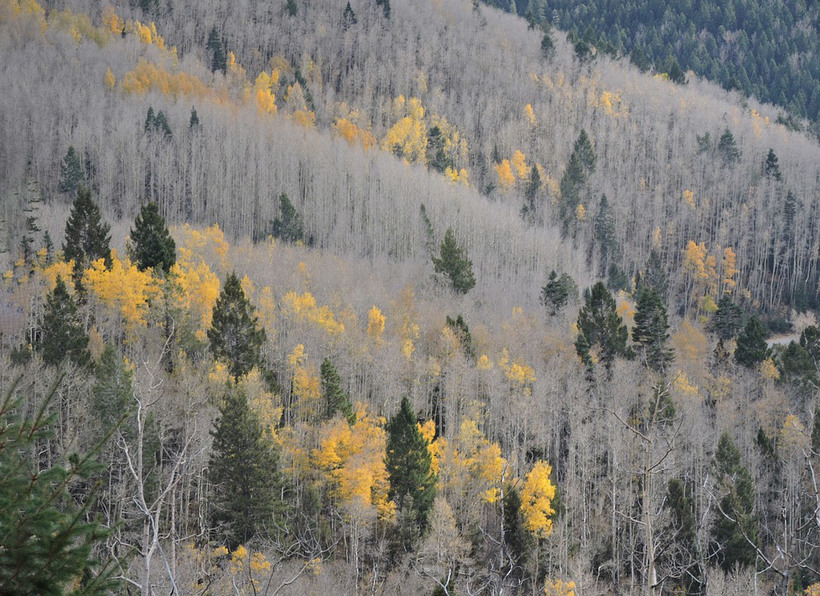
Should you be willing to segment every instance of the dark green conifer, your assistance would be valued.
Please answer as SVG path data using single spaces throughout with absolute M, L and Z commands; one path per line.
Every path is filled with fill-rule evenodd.
M 175 243 L 155 202 L 148 202 L 142 206 L 140 212 L 135 220 L 134 227 L 130 232 L 131 246 L 131 257 L 141 272 L 149 268 L 167 273 L 176 261 Z
M 741 153 L 737 146 L 734 136 L 728 128 L 726 128 L 719 139 L 718 146 L 718 152 L 721 158 L 724 167 L 731 167 L 740 161 Z
M 525 201 L 525 207 L 530 216 L 534 218 L 538 207 L 537 197 L 541 188 L 542 181 L 537 167 L 534 164 L 531 169 L 529 179 L 526 184 L 524 191 Z
M 246 298 L 239 279 L 233 271 L 228 276 L 215 305 L 213 311 L 212 325 L 207 334 L 210 345 L 210 350 L 215 360 L 225 363 L 231 376 L 236 380 L 245 375 L 261 363 L 260 350 L 266 338 L 265 330 L 258 326 L 258 320 L 255 314 L 255 309 Z
M 75 282 L 79 282 L 84 270 L 97 260 L 101 258 L 105 260 L 106 267 L 111 267 L 111 259 L 109 225 L 102 222 L 100 211 L 92 199 L 90 190 L 80 187 L 73 203 L 69 218 L 66 224 L 63 252 L 66 261 L 73 260 L 75 264 L 74 269 Z
M 49 293 L 46 298 L 46 303 L 41 326 L 42 332 L 42 341 L 35 346 L 42 354 L 44 362 L 50 366 L 57 366 L 67 358 L 78 366 L 87 366 L 90 362 L 90 354 L 88 350 L 89 339 L 85 332 L 78 315 L 78 310 L 73 298 L 68 292 L 66 285 L 62 278 L 58 275 L 54 290 Z
M 386 19 L 390 19 L 391 13 L 390 0 L 376 0 L 376 5 L 381 6 L 383 10 L 383 14 Z
M 214 73 L 220 70 L 224 75 L 227 70 L 227 57 L 224 45 L 215 26 L 210 31 L 206 47 L 211 57 L 211 69 Z
M 193 130 L 197 130 L 201 126 L 197 111 L 194 106 L 192 108 L 189 120 L 189 129 Z
M 665 303 L 655 288 L 643 286 L 638 288 L 634 320 L 635 324 L 632 330 L 632 340 L 638 344 L 643 363 L 649 368 L 661 374 L 665 374 L 667 367 L 674 358 L 674 351 L 666 345 L 669 338 L 668 330 L 667 311 Z
M 295 243 L 304 240 L 304 227 L 301 216 L 296 210 L 286 194 L 282 193 L 280 196 L 280 213 L 281 217 L 276 217 L 272 224 L 272 234 L 274 238 L 282 240 L 289 243 Z
M 339 412 L 346 418 L 349 424 L 355 423 L 356 417 L 349 397 L 344 391 L 341 385 L 341 379 L 336 369 L 329 358 L 325 358 L 322 363 L 320 368 L 320 372 L 322 395 L 325 405 L 325 415 L 329 420 Z
M 777 157 L 773 150 L 770 147 L 763 168 L 764 177 L 765 176 L 779 182 L 782 179 Z
M 751 317 L 738 337 L 734 356 L 737 363 L 749 368 L 754 368 L 769 356 L 769 350 L 766 340 L 767 334 L 765 330 L 757 317 Z
M 95 382 L 92 389 L 91 400 L 91 413 L 99 421 L 102 428 L 107 428 L 112 426 L 124 416 L 122 415 L 134 406 L 133 386 L 133 373 L 125 364 L 113 345 L 107 343 L 95 368 Z
M 154 130 L 155 126 L 155 121 L 156 117 L 152 106 L 148 107 L 146 118 L 144 125 L 144 132 L 149 133 Z
M 355 13 L 352 8 L 349 1 L 348 1 L 343 12 L 342 19 L 342 26 L 344 31 L 347 31 L 350 27 L 358 23 Z
M 725 293 L 718 302 L 717 309 L 713 318 L 711 326 L 720 340 L 727 341 L 734 338 L 741 327 L 743 314 L 739 306 L 735 304 L 731 297 Z
M 295 17 L 298 13 L 298 6 L 295 0 L 286 0 L 285 9 L 287 14 L 291 17 Z
M 465 251 L 457 245 L 452 228 L 448 228 L 440 248 L 440 257 L 432 257 L 435 272 L 445 274 L 449 279 L 453 288 L 457 293 L 465 294 L 474 287 L 476 282 L 472 270 L 472 262 L 467 256 Z
M 543 35 L 542 40 L 540 46 L 541 50 L 541 54 L 544 59 L 549 60 L 554 56 L 555 52 L 555 47 L 550 32 L 546 31 Z
M 259 420 L 250 407 L 244 392 L 234 387 L 226 390 L 212 434 L 213 442 L 208 470 L 208 479 L 211 485 L 211 519 L 216 540 L 225 542 L 230 551 L 255 539 L 263 538 L 272 533 L 276 514 L 281 506 L 282 477 L 278 469 L 278 456 L 269 437 L 265 437 Z
M 419 431 L 416 417 L 406 396 L 402 400 L 399 411 L 388 421 L 387 430 L 386 467 L 390 483 L 389 498 L 401 509 L 412 507 L 414 513 L 413 520 L 422 533 L 426 530 L 428 514 L 432 507 L 436 490 L 436 479 L 431 470 L 431 458 L 428 448 L 428 443 Z
M 503 507 L 504 541 L 510 552 L 513 561 L 516 566 L 523 567 L 527 559 L 529 544 L 529 537 L 524 527 L 520 510 L 521 506 L 521 498 L 518 490 L 513 484 L 509 484 L 504 488 Z
M 68 193 L 73 195 L 76 191 L 80 184 L 84 182 L 85 176 L 81 161 L 73 146 L 70 146 L 60 166 L 60 175 L 58 189 L 61 193 Z
M 559 277 L 553 269 L 549 275 L 547 284 L 542 289 L 540 301 L 548 310 L 550 316 L 555 316 L 559 311 L 565 307 L 569 300 L 577 298 L 577 287 L 572 277 L 564 273 Z
M 631 352 L 627 347 L 628 331 L 617 311 L 616 303 L 610 292 L 602 282 L 597 282 L 593 287 L 589 296 L 579 313 L 577 325 L 579 332 L 583 337 L 590 349 L 597 348 L 600 361 L 608 371 L 616 357 L 631 357 Z M 576 341 L 576 347 L 579 357 L 586 358 L 578 349 Z

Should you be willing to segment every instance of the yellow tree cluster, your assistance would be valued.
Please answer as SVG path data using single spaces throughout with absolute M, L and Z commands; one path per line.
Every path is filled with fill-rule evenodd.
M 736 277 L 739 271 L 736 254 L 731 247 L 722 248 L 717 246 L 714 254 L 710 254 L 704 242 L 696 243 L 690 240 L 684 251 L 684 270 L 689 278 L 692 288 L 691 298 L 697 300 L 697 305 L 700 310 L 707 312 L 714 312 L 719 295 L 726 293 L 733 294 L 737 287 Z
M 279 84 L 279 70 L 272 70 L 270 75 L 264 71 L 259 74 L 256 79 L 253 86 L 253 93 L 259 112 L 263 114 L 273 114 L 277 113 L 274 90 Z
M 312 421 L 318 416 L 321 405 L 321 384 L 319 378 L 316 374 L 315 367 L 309 362 L 305 353 L 303 344 L 298 344 L 288 358 L 288 362 L 291 368 L 292 376 L 292 390 L 293 398 L 292 403 L 293 417 L 304 422 Z
M 161 293 L 161 283 L 152 275 L 150 270 L 141 271 L 127 259 L 123 261 L 113 255 L 111 269 L 106 269 L 104 260 L 100 259 L 94 262 L 91 267 L 84 272 L 82 279 L 83 286 L 102 304 L 118 312 L 128 330 L 132 331 L 138 326 L 146 325 L 150 301 Z
M 330 336 L 335 336 L 344 332 L 346 326 L 336 318 L 332 310 L 327 306 L 317 306 L 314 296 L 309 292 L 299 293 L 295 291 L 288 291 L 282 299 L 284 313 L 292 319 L 307 321 L 326 331 Z
M 175 73 L 168 72 L 161 64 L 157 65 L 140 58 L 136 67 L 122 76 L 121 87 L 125 94 L 144 94 L 156 89 L 166 96 L 176 98 L 182 95 L 201 99 L 212 95 L 210 88 L 198 78 L 183 72 Z
M 552 521 L 551 516 L 555 513 L 552 507 L 552 502 L 555 496 L 556 489 L 550 479 L 551 467 L 548 463 L 538 460 L 527 475 L 521 494 L 521 512 L 523 516 L 525 528 L 538 537 L 546 537 L 552 532 Z
M 346 118 L 338 118 L 334 125 L 335 129 L 339 135 L 351 144 L 359 144 L 366 150 L 378 144 L 377 140 L 370 130 L 358 126 L 352 121 Z

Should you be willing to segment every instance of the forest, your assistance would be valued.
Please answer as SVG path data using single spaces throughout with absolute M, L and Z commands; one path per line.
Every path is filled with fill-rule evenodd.
M 820 13 L 815 3 L 799 1 L 768 3 L 729 0 L 725 2 L 689 1 L 670 3 L 656 1 L 628 2 L 541 0 L 484 0 L 489 4 L 520 15 L 542 26 L 554 26 L 570 34 L 578 52 L 600 52 L 616 56 L 626 56 L 643 71 L 652 68 L 681 84 L 685 84 L 687 71 L 721 85 L 783 108 L 785 113 L 777 117 L 788 126 L 799 128 L 807 125 L 817 135 L 820 131 L 820 62 L 816 58 L 820 36 Z
M 593 61 L 577 52 L 578 38 L 470 0 L 283 0 L 279 2 L 0 0 L 0 139 L 0 474 L 0 593 L 99 594 L 802 594 L 820 594 L 820 410 L 820 290 L 820 146 L 812 134 L 783 122 L 779 108 L 690 75 L 685 86 L 600 51 Z

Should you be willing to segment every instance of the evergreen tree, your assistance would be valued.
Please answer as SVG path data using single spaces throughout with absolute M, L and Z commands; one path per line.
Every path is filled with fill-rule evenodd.
M 329 358 L 325 358 L 321 365 L 320 370 L 322 397 L 325 404 L 325 416 L 329 419 L 336 415 L 337 412 L 342 414 L 347 420 L 349 424 L 355 423 L 356 417 L 351 404 L 349 396 L 342 389 L 340 376 Z
M 667 310 L 664 301 L 654 288 L 643 286 L 638 288 L 634 320 L 635 324 L 632 330 L 632 340 L 639 345 L 642 356 L 642 360 L 647 367 L 661 374 L 665 374 L 666 368 L 674 358 L 673 350 L 667 346 L 668 334 Z
M 740 463 L 740 453 L 728 433 L 724 433 L 720 438 L 715 456 L 715 462 L 718 484 L 723 494 L 712 531 L 714 546 L 714 555 L 723 569 L 728 572 L 734 570 L 736 566 L 752 566 L 756 559 L 757 530 L 754 514 L 754 492 L 751 478 L 747 469 Z
M 752 316 L 749 320 L 740 334 L 737 339 L 737 344 L 734 356 L 737 363 L 749 368 L 754 368 L 769 356 L 769 350 L 766 341 L 767 334 L 757 317 Z
M 546 31 L 543 35 L 540 47 L 541 49 L 541 54 L 544 59 L 549 60 L 554 56 L 555 51 L 555 47 L 551 35 L 549 31 Z
M 162 133 L 166 139 L 171 138 L 172 136 L 172 132 L 166 116 L 161 109 L 153 120 L 153 130 Z
M 148 107 L 146 118 L 144 125 L 144 132 L 149 133 L 154 129 L 156 125 L 155 123 L 156 117 L 152 106 Z
M 376 0 L 376 5 L 381 6 L 383 10 L 383 14 L 386 19 L 390 19 L 391 13 L 390 0 Z
M 699 561 L 700 559 L 697 538 L 697 527 L 692 499 L 685 489 L 682 481 L 676 477 L 668 482 L 665 507 L 670 513 L 670 520 L 666 530 L 668 537 L 669 547 L 661 550 L 663 559 L 669 560 L 667 566 L 670 570 L 670 579 L 687 594 L 700 594 L 702 590 L 703 574 Z
M 452 160 L 445 150 L 445 146 L 446 140 L 441 130 L 438 126 L 434 126 L 429 129 L 427 136 L 427 143 L 426 156 L 429 166 L 436 171 L 443 173 L 447 168 L 452 168 L 453 164 Z
M 272 224 L 272 234 L 274 238 L 282 240 L 289 243 L 294 243 L 302 241 L 304 237 L 304 227 L 301 216 L 297 211 L 285 193 L 280 194 L 280 209 L 281 217 L 276 217 Z
M 595 218 L 595 237 L 598 242 L 600 254 L 600 272 L 601 276 L 605 275 L 609 267 L 610 258 L 615 256 L 617 248 L 617 243 L 615 235 L 615 220 L 613 212 L 609 205 L 606 195 L 602 195 L 598 213 Z
M 207 334 L 214 359 L 225 363 L 231 376 L 236 380 L 261 363 L 260 353 L 261 347 L 266 339 L 265 329 L 259 327 L 254 308 L 246 298 L 239 279 L 233 271 L 228 276 L 213 309 L 212 325 Z
M 653 249 L 647 262 L 643 276 L 641 277 L 641 281 L 645 287 L 655 289 L 660 297 L 665 300 L 668 293 L 668 279 L 659 253 Z
M 210 53 L 211 59 L 211 69 L 213 73 L 220 71 L 225 74 L 227 70 L 227 57 L 224 45 L 215 26 L 210 31 L 208 40 L 206 46 L 207 51 Z
M 166 226 L 164 218 L 160 215 L 158 205 L 153 202 L 148 202 L 142 206 L 139 214 L 135 220 L 134 227 L 130 233 L 131 245 L 131 256 L 139 269 L 143 271 L 149 268 L 163 271 L 167 274 L 176 261 L 175 243 Z
M 535 217 L 538 205 L 537 198 L 542 183 L 539 171 L 537 167 L 534 164 L 531 169 L 529 179 L 526 184 L 524 192 L 526 202 L 525 203 L 525 208 L 532 217 Z
M 291 17 L 295 17 L 298 13 L 298 6 L 295 0 L 286 0 L 286 6 L 285 4 L 286 13 Z
M 81 161 L 73 146 L 70 146 L 60 166 L 60 175 L 58 187 L 59 192 L 74 194 L 81 183 L 84 182 L 85 177 Z
M 602 282 L 597 282 L 593 287 L 585 304 L 580 310 L 577 323 L 579 334 L 583 336 L 590 350 L 597 346 L 600 361 L 604 364 L 608 371 L 611 367 L 612 363 L 617 356 L 631 357 L 631 352 L 627 347 L 628 331 L 617 311 L 616 303 L 610 292 Z M 586 358 L 578 349 L 576 345 L 579 357 Z
M 78 316 L 78 310 L 73 298 L 68 292 L 66 285 L 62 278 L 58 275 L 55 288 L 47 295 L 45 309 L 41 325 L 42 333 L 42 341 L 34 346 L 42 352 L 43 360 L 47 365 L 56 367 L 67 358 L 78 366 L 87 366 L 90 362 L 90 354 L 88 350 L 89 339 Z
M 503 502 L 504 542 L 509 549 L 513 560 L 518 567 L 523 567 L 527 560 L 529 537 L 524 527 L 521 512 L 521 498 L 518 490 L 513 484 L 508 484 L 505 488 Z
M 101 258 L 105 260 L 106 267 L 111 267 L 111 259 L 109 225 L 103 223 L 99 209 L 92 199 L 90 190 L 80 186 L 72 206 L 71 212 L 66 224 L 63 252 L 66 261 L 74 260 L 74 272 L 75 282 L 79 283 L 83 271 L 95 261 Z
M 466 255 L 464 250 L 457 245 L 452 228 L 448 228 L 440 248 L 440 257 L 432 257 L 435 272 L 445 274 L 450 280 L 452 287 L 457 293 L 465 294 L 474 287 L 476 282 L 472 270 L 472 262 Z
M 577 295 L 577 287 L 572 277 L 564 273 L 559 277 L 553 269 L 549 275 L 547 284 L 542 289 L 540 301 L 548 309 L 550 316 L 555 316 L 559 311 L 565 307 L 570 298 L 576 299 Z
M 589 138 L 585 130 L 582 129 L 574 145 L 573 151 L 578 157 L 586 173 L 590 174 L 595 171 L 597 158 Z
M 765 176 L 778 182 L 781 181 L 781 174 L 777 157 L 773 150 L 770 147 L 763 168 L 764 177 Z
M 743 314 L 740 308 L 732 299 L 728 294 L 724 294 L 718 302 L 717 309 L 711 323 L 712 328 L 720 340 L 725 341 L 731 340 L 735 337 L 741 326 Z
M 192 108 L 189 120 L 189 129 L 193 130 L 197 130 L 201 126 L 197 111 L 194 106 Z
M 448 315 L 445 320 L 446 324 L 455 334 L 458 338 L 465 355 L 468 359 L 473 360 L 475 359 L 472 346 L 472 337 L 468 326 L 460 313 L 455 320 Z
M 234 550 L 239 545 L 268 534 L 273 527 L 275 515 L 281 507 L 281 494 L 283 483 L 278 467 L 278 456 L 269 437 L 264 436 L 262 427 L 257 417 L 250 407 L 244 392 L 236 388 L 227 388 L 212 435 L 213 441 L 208 469 L 208 478 L 212 488 L 211 507 L 211 519 L 217 539 L 224 540 L 229 550 Z
M 117 586 L 110 578 L 112 570 L 101 567 L 91 554 L 103 543 L 110 532 L 95 521 L 89 521 L 88 504 L 93 503 L 93 494 L 86 498 L 87 505 L 81 508 L 67 489 L 71 484 L 95 472 L 96 468 L 91 454 L 83 456 L 72 454 L 64 460 L 50 461 L 46 467 L 39 456 L 43 445 L 53 438 L 52 428 L 56 426 L 56 414 L 46 415 L 47 411 L 56 394 L 56 384 L 47 394 L 42 406 L 34 414 L 30 414 L 23 396 L 15 397 L 16 381 L 0 401 L 0 527 L 0 594 L 55 596 L 67 594 L 103 595 L 113 593 Z
M 428 442 L 420 433 L 416 418 L 406 396 L 402 400 L 399 411 L 389 420 L 387 427 L 386 467 L 389 478 L 390 487 L 388 495 L 400 510 L 412 508 L 414 525 L 418 526 L 422 533 L 426 530 L 428 514 L 433 505 L 436 489 L 436 479 L 431 470 L 431 458 L 428 448 Z
M 133 373 L 125 364 L 113 345 L 107 343 L 95 368 L 95 382 L 92 388 L 91 401 L 91 413 L 101 424 L 103 428 L 112 427 L 133 405 Z
M 720 138 L 718 144 L 718 152 L 721 158 L 724 167 L 731 167 L 740 161 L 741 154 L 733 135 L 730 130 L 726 128 Z
M 342 26 L 344 31 L 347 31 L 353 25 L 357 24 L 357 18 L 349 2 L 347 2 L 342 17 Z

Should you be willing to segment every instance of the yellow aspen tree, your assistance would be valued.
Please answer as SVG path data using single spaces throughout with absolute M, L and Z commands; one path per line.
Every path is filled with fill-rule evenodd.
M 515 183 L 515 176 L 509 160 L 505 160 L 494 166 L 497 176 L 499 189 L 503 191 L 509 190 Z
M 566 581 L 559 579 L 546 580 L 544 591 L 546 596 L 575 596 L 576 585 L 574 581 Z
M 118 311 L 130 331 L 137 326 L 145 326 L 148 312 L 148 301 L 161 293 L 160 282 L 148 272 L 141 271 L 127 260 L 123 262 L 112 255 L 112 265 L 110 270 L 106 269 L 104 259 L 97 260 L 85 272 L 82 279 L 83 286 L 104 304 Z
M 723 252 L 721 281 L 723 286 L 723 293 L 732 294 L 737 286 L 737 282 L 735 281 L 735 277 L 739 271 L 737 264 L 737 258 L 735 253 L 731 247 L 726 247 Z
M 548 463 L 538 460 L 526 477 L 521 495 L 521 512 L 523 516 L 525 528 L 537 537 L 544 538 L 552 532 L 552 521 L 551 517 L 555 512 L 552 507 L 552 501 L 555 496 L 555 488 L 550 479 L 551 467 Z
M 107 91 L 113 91 L 115 87 L 116 81 L 114 76 L 110 68 L 108 68 L 104 76 L 104 84 Z
M 368 314 L 367 336 L 377 344 L 380 344 L 385 325 L 385 318 L 377 307 L 373 305 Z
M 519 150 L 516 150 L 513 155 L 511 162 L 510 162 L 515 174 L 518 179 L 523 180 L 527 178 L 531 167 L 527 166 L 525 154 Z
M 536 118 L 531 104 L 527 103 L 524 109 L 525 118 L 532 127 L 536 126 Z

